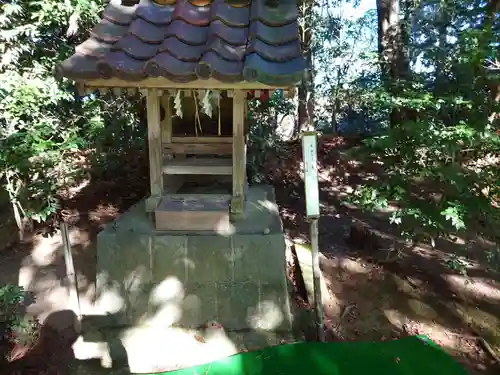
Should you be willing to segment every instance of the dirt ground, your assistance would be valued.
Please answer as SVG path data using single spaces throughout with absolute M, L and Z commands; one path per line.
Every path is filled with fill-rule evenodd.
M 473 374 L 493 374 L 496 368 L 490 356 L 475 337 L 479 332 L 500 356 L 500 276 L 486 272 L 481 265 L 482 248 L 488 245 L 476 239 L 467 277 L 452 272 L 445 263 L 452 253 L 463 250 L 459 245 L 442 242 L 437 244 L 437 250 L 424 246 L 417 246 L 404 252 L 400 260 L 386 264 L 373 263 L 358 249 L 349 246 L 343 241 L 353 218 L 362 221 L 384 241 L 392 241 L 392 229 L 383 215 L 368 215 L 340 202 L 342 194 L 360 182 L 370 171 L 342 156 L 348 146 L 342 138 L 321 139 L 318 149 L 322 213 L 319 225 L 320 235 L 321 267 L 329 291 L 328 304 L 325 308 L 325 321 L 329 340 L 385 340 L 413 334 L 425 334 L 448 351 Z M 63 196 L 62 216 L 71 216 L 76 227 L 94 237 L 103 224 L 112 220 L 146 194 L 148 187 L 148 166 L 144 155 L 130 152 L 117 169 L 104 171 L 91 175 L 90 183 L 84 183 Z M 287 237 L 292 240 L 308 240 L 308 225 L 304 219 L 305 208 L 303 184 L 299 175 L 300 165 L 300 144 L 290 144 L 284 156 L 268 161 L 269 180 L 274 185 Z M 58 375 L 65 373 L 72 354 L 67 350 L 56 356 L 49 354 L 62 348 L 68 348 L 72 337 L 71 332 L 62 337 L 49 331 L 42 335 L 37 349 L 30 352 L 23 361 L 1 373 L 10 374 Z M 310 308 L 297 273 L 291 272 L 296 302 L 302 308 Z M 81 253 L 77 261 L 88 264 L 95 263 L 95 253 Z M 23 246 L 13 246 L 3 251 L 3 255 L 28 250 L 28 242 Z M 38 236 L 50 231 L 50 224 L 37 229 Z
M 381 243 L 392 244 L 396 237 L 384 214 L 377 215 L 364 213 L 342 202 L 342 195 L 374 171 L 344 157 L 344 151 L 350 146 L 341 138 L 322 138 L 318 150 L 322 214 L 319 222 L 321 262 L 322 273 L 327 285 L 329 302 L 325 309 L 325 323 L 328 340 L 386 340 L 414 334 L 425 334 L 445 349 L 472 374 L 499 374 L 500 363 L 496 363 L 478 336 L 483 337 L 496 356 L 500 356 L 500 275 L 489 272 L 483 267 L 484 251 L 491 244 L 474 237 L 472 251 L 465 253 L 463 244 L 438 241 L 434 249 L 422 244 L 405 249 L 397 261 L 385 263 L 372 261 L 371 250 L 347 244 L 345 240 L 353 220 L 364 223 Z M 290 145 L 287 157 L 281 157 L 279 164 L 269 170 L 274 183 L 286 233 L 291 240 L 308 240 L 309 224 L 304 220 L 305 206 L 303 195 L 304 187 L 299 175 L 292 172 L 300 169 L 300 156 L 299 145 Z M 467 276 L 461 275 L 447 267 L 446 263 L 453 254 L 468 256 Z M 302 305 L 308 306 L 300 280 L 294 280 L 297 300 Z M 371 240 L 361 237 L 361 243 Z
M 61 205 L 59 214 L 56 220 L 63 218 L 87 237 L 93 239 L 105 224 L 112 221 L 147 194 L 149 179 L 149 172 L 145 153 L 138 153 L 131 149 L 115 170 L 107 169 L 93 169 L 79 185 L 71 188 L 61 196 Z M 72 328 L 57 331 L 49 327 L 58 325 L 58 321 L 72 321 L 75 316 L 71 311 L 61 311 L 49 315 L 46 319 L 39 336 L 33 347 L 10 354 L 15 360 L 3 367 L 0 362 L 0 375 L 67 375 L 74 358 L 72 346 L 78 337 Z M 53 232 L 55 223 L 51 221 L 41 225 L 36 225 L 34 233 L 26 233 L 24 243 L 0 241 L 0 274 L 16 273 L 19 265 L 14 260 L 28 256 L 44 236 L 48 236 Z M 79 246 L 73 246 L 75 266 L 85 280 L 95 281 L 96 252 L 89 248 L 84 249 Z M 8 239 L 13 239 L 12 233 L 17 234 L 15 223 L 11 220 L 0 225 L 0 229 L 9 234 Z M 48 268 L 55 269 L 53 264 Z M 15 282 L 13 277 L 9 282 Z

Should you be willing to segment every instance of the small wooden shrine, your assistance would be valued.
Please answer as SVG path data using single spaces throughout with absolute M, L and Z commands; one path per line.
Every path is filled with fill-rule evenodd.
M 146 97 L 150 170 L 150 195 L 146 201 L 146 211 L 154 213 L 156 230 L 208 230 L 225 217 L 238 218 L 245 212 L 246 172 L 247 98 L 252 95 L 259 96 L 263 90 L 273 91 L 277 89 L 290 90 L 301 80 L 305 66 L 299 37 L 297 4 L 293 1 L 246 0 L 112 0 L 102 13 L 100 22 L 90 31 L 90 37 L 76 48 L 75 53 L 56 67 L 56 75 L 74 80 L 86 92 L 93 91 L 134 94 L 139 92 Z M 204 191 L 192 187 L 214 184 L 228 186 L 227 191 L 215 189 Z

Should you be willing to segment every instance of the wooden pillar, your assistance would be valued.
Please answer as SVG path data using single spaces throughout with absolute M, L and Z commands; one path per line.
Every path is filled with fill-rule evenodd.
M 244 193 L 246 165 L 246 145 L 244 133 L 245 111 L 245 90 L 235 90 L 233 96 L 233 136 L 232 161 L 232 190 L 231 213 L 233 217 L 237 218 L 243 215 L 245 198 Z
M 172 136 L 173 132 L 172 125 L 172 109 L 170 105 L 170 97 L 169 92 L 165 92 L 161 98 L 161 106 L 163 107 L 165 115 L 163 120 L 161 121 L 161 125 L 162 139 L 164 143 L 172 143 Z
M 167 90 L 161 97 L 160 102 L 165 114 L 165 115 L 161 122 L 162 143 L 172 144 L 173 131 L 172 110 L 170 94 Z M 163 173 L 163 194 L 173 194 L 177 192 L 184 182 L 184 176 L 167 174 Z M 163 152 L 163 145 L 162 148 L 162 154 L 163 168 L 174 158 L 179 157 L 171 154 L 165 155 Z
M 248 100 L 245 99 L 244 104 L 244 126 L 245 144 L 247 139 L 247 138 L 249 131 L 250 126 L 250 122 L 248 118 Z
M 146 102 L 147 108 L 148 136 L 150 171 L 150 196 L 146 202 L 146 212 L 153 212 L 157 207 L 162 195 L 163 191 L 162 166 L 162 145 L 160 119 L 160 102 L 159 93 L 157 89 L 148 90 Z

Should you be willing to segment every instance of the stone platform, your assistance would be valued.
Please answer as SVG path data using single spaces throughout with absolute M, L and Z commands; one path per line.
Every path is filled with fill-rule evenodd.
M 241 347 L 248 348 L 248 341 L 260 341 L 262 346 L 293 340 L 290 308 L 285 267 L 285 242 L 281 223 L 272 188 L 265 186 L 249 188 L 245 218 L 234 224 L 228 223 L 225 227 L 199 233 L 155 232 L 151 218 L 146 215 L 143 201 L 133 207 L 98 235 L 97 250 L 97 275 L 95 316 L 84 319 L 83 341 L 123 347 L 132 372 L 155 372 L 153 362 L 164 368 L 172 369 L 204 362 L 235 353 Z M 201 351 L 202 356 L 188 356 L 181 361 L 179 353 L 168 360 L 166 356 L 153 355 L 146 341 L 160 347 L 179 345 L 178 351 L 185 352 Z M 217 343 L 207 352 L 209 342 Z

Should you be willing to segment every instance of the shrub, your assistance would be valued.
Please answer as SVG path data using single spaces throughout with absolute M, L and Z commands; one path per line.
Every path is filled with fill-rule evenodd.
M 0 287 L 0 348 L 2 351 L 0 361 L 5 362 L 13 359 L 11 357 L 13 348 L 19 347 L 24 351 L 28 350 L 34 346 L 38 339 L 40 326 L 37 320 L 25 316 L 24 311 L 27 299 L 27 294 L 23 288 L 12 284 L 8 284 Z

